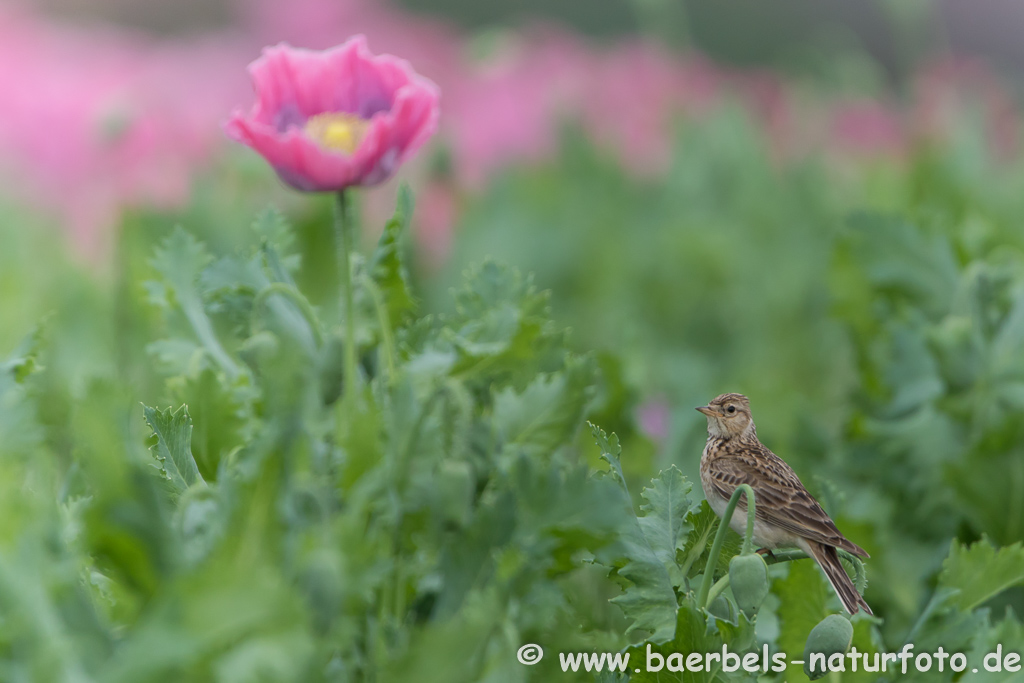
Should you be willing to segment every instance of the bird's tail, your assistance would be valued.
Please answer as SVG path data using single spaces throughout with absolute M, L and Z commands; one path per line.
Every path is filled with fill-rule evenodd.
M 812 556 L 820 567 L 848 613 L 855 614 L 859 609 L 863 609 L 867 614 L 872 615 L 872 611 L 858 591 L 842 565 L 835 547 L 808 540 L 804 549 L 808 554 Z

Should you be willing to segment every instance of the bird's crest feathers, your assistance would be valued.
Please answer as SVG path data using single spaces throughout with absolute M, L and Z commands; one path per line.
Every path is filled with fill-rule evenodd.
M 732 403 L 745 408 L 749 411 L 750 403 L 748 398 L 744 395 L 736 393 L 725 393 L 710 401 L 709 405 L 718 405 L 720 406 Z

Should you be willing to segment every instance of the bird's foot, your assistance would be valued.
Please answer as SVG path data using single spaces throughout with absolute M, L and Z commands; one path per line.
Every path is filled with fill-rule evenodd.
M 765 558 L 769 559 L 774 560 L 776 559 L 774 553 L 773 555 L 772 549 L 766 548 L 760 548 L 755 552 Z

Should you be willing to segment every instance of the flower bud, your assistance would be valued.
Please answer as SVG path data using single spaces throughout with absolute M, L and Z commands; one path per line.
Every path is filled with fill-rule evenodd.
M 736 622 L 736 614 L 732 603 L 726 598 L 724 594 L 720 594 L 708 607 L 708 612 L 714 616 L 730 622 Z
M 830 614 L 812 629 L 806 642 L 804 653 L 804 672 L 812 681 L 822 677 L 827 673 L 819 662 L 812 674 L 811 668 L 811 654 L 823 654 L 826 661 L 833 655 L 845 653 L 851 645 L 853 634 L 853 625 L 845 616 L 838 614 Z
M 471 506 L 476 482 L 472 468 L 467 462 L 455 460 L 446 460 L 441 464 L 438 472 L 432 483 L 440 517 L 447 523 L 456 525 L 460 527 L 468 523 L 471 510 Z
M 760 555 L 754 554 L 733 556 L 729 566 L 730 585 L 738 607 L 749 619 L 755 616 L 769 590 L 767 567 Z
M 254 367 L 265 361 L 274 357 L 277 353 L 279 349 L 279 340 L 275 335 L 267 331 L 261 331 L 248 338 L 243 344 L 239 353 L 245 361 Z
M 321 352 L 320 367 L 321 393 L 324 403 L 329 405 L 339 398 L 343 390 L 344 374 L 344 343 L 340 336 L 332 335 L 327 339 Z

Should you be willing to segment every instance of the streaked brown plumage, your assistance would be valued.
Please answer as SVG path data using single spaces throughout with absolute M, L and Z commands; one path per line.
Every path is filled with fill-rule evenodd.
M 736 487 L 745 483 L 753 488 L 756 504 L 754 542 L 764 549 L 792 546 L 802 549 L 818 563 L 848 612 L 852 614 L 861 609 L 872 615 L 871 609 L 860 595 L 840 562 L 836 548 L 840 548 L 860 557 L 869 557 L 864 550 L 844 537 L 820 505 L 806 489 L 792 469 L 758 440 L 747 397 L 730 392 L 717 397 L 707 405 L 696 409 L 708 417 L 708 438 L 700 463 L 701 479 L 706 498 L 714 511 L 721 517 Z M 741 499 L 729 525 L 739 533 L 746 533 L 745 499 Z

